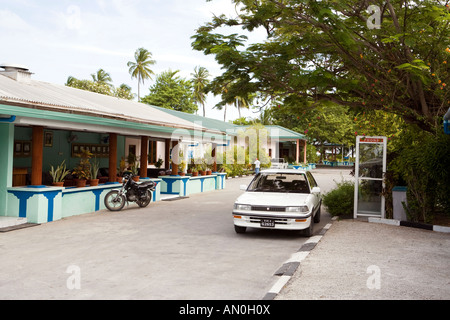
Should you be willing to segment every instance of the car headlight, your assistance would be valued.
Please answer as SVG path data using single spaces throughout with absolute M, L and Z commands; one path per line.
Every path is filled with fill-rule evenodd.
M 309 210 L 307 206 L 297 206 L 293 207 L 286 207 L 286 212 L 291 212 L 304 213 L 309 212 Z
M 250 205 L 238 204 L 234 204 L 234 209 L 238 210 L 242 210 L 249 211 L 251 210 L 251 206 Z

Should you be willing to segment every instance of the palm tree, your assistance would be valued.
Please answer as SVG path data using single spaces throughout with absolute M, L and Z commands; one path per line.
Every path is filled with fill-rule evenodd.
M 91 75 L 92 78 L 94 82 L 95 82 L 108 85 L 108 86 L 112 86 L 113 85 L 109 82 L 112 82 L 112 79 L 109 73 L 108 73 L 102 69 L 99 69 L 96 73 L 92 74 Z
M 146 81 L 144 80 L 151 79 L 151 75 L 154 75 L 154 73 L 149 67 L 157 62 L 151 59 L 153 54 L 146 49 L 142 48 L 138 48 L 135 53 L 135 62 L 130 61 L 126 64 L 129 68 L 129 72 L 132 78 L 138 78 L 138 100 L 140 103 L 140 83 Z
M 260 113 L 259 118 L 254 121 L 254 123 L 259 123 L 263 125 L 272 125 L 272 114 L 271 109 L 262 109 Z
M 69 76 L 65 85 L 68 86 L 72 86 L 77 79 L 75 77 L 71 76 Z
M 205 109 L 206 95 L 206 91 L 205 89 L 210 82 L 208 78 L 210 75 L 207 69 L 203 67 L 195 67 L 194 71 L 195 72 L 190 74 L 193 76 L 192 82 L 194 89 L 194 98 L 197 103 L 203 107 L 203 117 L 205 117 Z
M 241 118 L 241 108 L 246 108 L 248 109 L 251 102 L 248 96 L 247 97 L 241 96 L 236 96 L 235 99 L 234 105 L 235 103 L 235 105 L 238 109 L 239 118 Z
M 224 122 L 226 121 L 226 117 L 227 105 L 231 105 L 233 103 L 225 100 L 225 96 L 228 92 L 228 89 L 230 85 L 229 83 L 223 85 L 221 84 L 213 83 L 213 85 L 211 89 L 211 92 L 216 96 L 220 94 L 222 98 L 222 100 L 213 107 L 219 110 L 224 110 Z

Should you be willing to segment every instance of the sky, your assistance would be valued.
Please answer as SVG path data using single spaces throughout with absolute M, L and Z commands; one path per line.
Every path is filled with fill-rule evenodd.
M 178 70 L 181 77 L 189 79 L 196 66 L 204 66 L 214 78 L 222 73 L 213 56 L 205 56 L 202 52 L 191 50 L 191 38 L 197 28 L 211 20 L 214 14 L 236 15 L 235 5 L 229 0 L 214 0 L 210 2 L 203 0 L 81 0 L 77 1 L 59 0 L 0 0 L 0 63 L 22 64 L 28 67 L 33 74 L 33 79 L 58 84 L 64 84 L 69 76 L 81 79 L 91 79 L 90 75 L 101 68 L 110 74 L 115 86 L 125 83 L 137 94 L 137 79 L 131 79 L 126 62 L 133 61 L 136 49 L 143 47 L 151 52 L 156 63 L 152 68 L 156 75 L 167 70 Z M 207 117 L 223 120 L 223 112 L 212 108 L 221 98 L 208 95 L 206 113 Z M 226 121 L 238 118 L 238 110 L 234 107 L 228 107 Z M 155 75 L 152 80 L 147 80 L 141 87 L 141 96 L 148 94 L 149 88 L 154 82 Z M 263 32 L 250 35 L 251 43 L 264 38 Z M 242 116 L 254 118 L 258 116 L 254 111 L 241 110 Z

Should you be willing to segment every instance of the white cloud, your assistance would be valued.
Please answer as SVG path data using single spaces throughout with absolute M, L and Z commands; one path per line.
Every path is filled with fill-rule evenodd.
M 66 10 L 67 14 L 65 17 L 66 21 L 66 25 L 68 29 L 75 30 L 80 29 L 83 23 L 81 19 L 81 8 L 78 6 L 74 5 L 70 5 Z
M 23 31 L 27 31 L 31 29 L 30 25 L 23 19 L 20 16 L 13 12 L 9 10 L 0 10 L 0 30 L 13 30 L 17 32 Z
M 132 56 L 133 54 L 129 52 L 121 51 L 110 50 L 99 47 L 89 45 L 66 43 L 57 43 L 55 44 L 53 43 L 49 45 L 56 47 L 57 48 L 62 48 L 75 51 L 76 52 L 81 52 L 103 56 L 107 55 L 108 56 L 115 56 L 128 58 Z
M 189 78 L 195 66 L 205 66 L 214 76 L 221 75 L 220 67 L 215 61 L 213 56 L 205 56 L 200 52 L 192 50 L 190 38 L 198 27 L 211 20 L 212 16 L 223 13 L 229 16 L 236 16 L 235 7 L 231 0 L 214 0 L 210 2 L 203 0 L 113 0 L 43 1 L 33 0 L 1 1 L 0 17 L 0 33 L 4 44 L 0 53 L 0 62 L 8 61 L 12 63 L 25 64 L 30 67 L 35 79 L 56 83 L 64 83 L 69 75 L 82 79 L 90 79 L 90 74 L 101 68 L 110 73 L 115 85 L 127 83 L 137 92 L 137 82 L 130 77 L 126 63 L 134 59 L 134 53 L 137 48 L 144 47 L 153 53 L 153 59 L 157 62 L 153 69 L 156 74 L 169 69 L 180 70 L 180 77 Z M 223 111 L 207 111 L 207 115 L 218 114 L 217 118 L 223 119 Z M 209 110 L 218 102 L 217 97 L 208 99 Z M 233 118 L 233 107 L 227 109 L 227 119 Z M 147 81 L 141 91 L 146 92 L 153 81 Z

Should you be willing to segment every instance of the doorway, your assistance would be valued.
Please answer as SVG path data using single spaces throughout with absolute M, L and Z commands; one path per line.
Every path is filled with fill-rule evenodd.
M 384 175 L 386 171 L 387 141 L 387 137 L 370 137 L 358 136 L 356 143 L 355 183 L 354 210 L 354 218 L 361 216 L 385 217 L 385 200 L 382 194 L 384 187 Z

